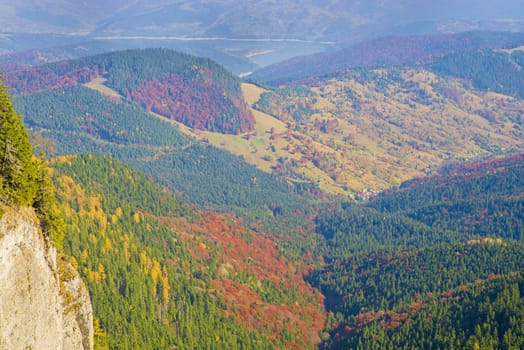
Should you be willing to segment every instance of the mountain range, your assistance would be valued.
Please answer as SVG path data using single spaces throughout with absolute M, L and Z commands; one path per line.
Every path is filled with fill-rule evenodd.
M 496 2 L 491 0 L 473 1 L 468 0 L 439 2 L 406 0 L 368 1 L 293 1 L 235 1 L 229 0 L 201 1 L 120 1 L 83 3 L 53 0 L 39 1 L 26 0 L 14 2 L 7 1 L 1 4 L 0 19 L 3 24 L 0 43 L 0 50 L 6 54 L 38 48 L 40 62 L 51 59 L 57 52 L 56 47 L 69 47 L 59 55 L 62 59 L 126 48 L 166 47 L 196 55 L 210 57 L 240 74 L 254 71 L 256 68 L 296 56 L 326 51 L 385 36 L 448 33 L 478 30 L 522 31 L 524 27 L 523 7 L 519 0 Z
M 475 29 L 474 21 L 507 22 L 498 25 L 516 29 L 523 19 L 521 2 L 514 0 L 498 3 L 487 0 L 478 1 L 442 2 L 437 5 L 428 1 L 397 0 L 377 1 L 331 1 L 327 4 L 318 0 L 273 2 L 269 0 L 240 2 L 228 0 L 202 1 L 169 1 L 165 0 L 145 1 L 96 1 L 88 5 L 72 1 L 45 0 L 41 1 L 24 0 L 13 3 L 3 3 L 4 32 L 47 33 L 75 35 L 82 34 L 109 35 L 166 35 L 196 37 L 262 38 L 343 41 L 364 33 L 378 36 L 396 29 L 396 34 L 411 27 L 410 31 L 428 29 L 432 27 L 434 31 L 445 31 Z
M 17 38 L 42 38 L 42 48 L 64 38 L 63 46 L 15 53 L 2 58 L 6 88 L 0 91 L 0 244 L 3 282 L 18 281 L 4 292 L 20 301 L 13 307 L 0 299 L 0 317 L 0 347 L 67 347 L 95 349 L 376 349 L 380 348 L 513 349 L 524 348 L 524 263 L 524 159 L 522 114 L 524 110 L 524 35 L 513 31 L 475 31 L 449 33 L 461 28 L 520 29 L 520 2 L 446 2 L 438 5 L 412 1 L 250 2 L 252 1 L 153 1 L 76 3 L 69 1 L 24 1 L 3 5 L 7 33 L 3 44 L 27 45 Z M 50 329 L 54 345 L 25 337 L 27 326 L 42 332 L 49 309 L 57 320 Z M 19 272 L 12 269 L 13 258 L 30 251 L 42 259 L 28 259 Z M 185 54 L 168 48 L 147 48 L 164 41 L 183 42 Z M 35 300 L 52 300 L 38 305 L 40 317 L 28 319 L 27 311 Z M 210 59 L 187 54 L 194 50 L 224 59 L 226 67 Z M 238 74 L 272 62 L 281 61 L 241 79 Z M 285 61 L 288 55 L 318 53 Z M 53 288 L 36 289 L 32 282 L 48 286 Z M 24 241 L 26 225 L 33 234 Z

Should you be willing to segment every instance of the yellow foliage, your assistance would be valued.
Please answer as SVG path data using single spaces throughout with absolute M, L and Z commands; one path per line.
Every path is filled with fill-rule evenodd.
M 105 239 L 103 250 L 104 252 L 111 251 L 113 247 L 112 244 L 111 240 L 107 237 Z
M 140 266 L 141 270 L 145 273 L 147 273 L 148 269 L 147 262 L 147 255 L 145 251 L 142 251 L 139 256 L 140 264 Z
M 129 250 L 130 244 L 130 237 L 128 234 L 124 234 L 122 237 L 123 245 L 124 243 L 124 253 L 126 261 L 126 263 L 128 263 L 129 265 L 130 259 L 130 254 Z
M 123 214 L 123 210 L 119 207 L 117 209 L 116 207 L 115 214 L 116 216 L 120 218 L 120 216 L 121 218 Z
M 95 318 L 93 322 L 95 336 L 105 336 L 105 331 L 101 328 L 100 324 L 100 320 L 97 318 Z
M 90 281 L 94 281 L 97 283 L 99 283 L 107 277 L 106 275 L 105 268 L 102 264 L 99 264 L 98 269 L 98 271 L 94 271 L 87 268 L 84 268 L 83 272 L 87 277 Z
M 81 258 L 82 262 L 86 263 L 84 262 L 86 262 L 88 257 L 88 253 L 86 249 L 84 249 L 81 254 Z
M 96 221 L 98 222 L 100 229 L 102 234 L 104 234 L 106 229 L 107 229 L 107 218 L 104 211 L 103 211 L 101 203 L 99 198 L 92 196 L 94 197 L 89 197 L 88 202 L 89 211 L 88 215 Z
M 106 277 L 105 267 L 100 263 L 98 267 L 98 277 L 97 282 L 101 282 L 100 281 L 105 279 Z
M 60 156 L 56 157 L 53 159 L 53 163 L 61 164 L 65 164 L 72 165 L 71 160 L 76 158 L 76 156 L 72 155 L 69 155 L 65 156 Z
M 139 224 L 141 220 L 140 213 L 136 212 L 135 212 L 133 216 L 134 221 L 138 224 Z
M 71 264 L 74 268 L 74 269 L 78 271 L 78 263 L 77 259 L 73 256 L 68 257 L 70 258 Z
M 151 276 L 155 285 L 156 285 L 161 275 L 161 267 L 158 261 L 154 260 L 153 263 L 153 267 L 151 270 Z
M 72 178 L 68 176 L 63 176 L 58 179 L 57 193 L 58 197 L 68 202 L 77 203 L 79 208 L 83 208 L 84 206 L 86 195 L 84 189 L 80 186 L 74 182 Z
M 161 279 L 162 285 L 162 294 L 164 302 L 165 303 L 167 303 L 169 299 L 169 294 L 170 288 L 168 276 L 167 268 L 164 266 L 162 270 L 162 281 Z

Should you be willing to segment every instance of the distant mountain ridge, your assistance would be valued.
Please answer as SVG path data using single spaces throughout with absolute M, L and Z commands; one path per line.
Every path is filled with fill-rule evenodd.
M 387 37 L 364 42 L 350 46 L 341 50 L 302 57 L 298 57 L 260 69 L 248 77 L 252 80 L 277 85 L 316 76 L 323 76 L 334 75 L 348 69 L 366 67 L 371 68 L 384 66 L 386 67 L 429 63 L 433 58 L 457 51 L 474 50 L 484 48 L 501 49 L 517 47 L 524 45 L 524 33 L 496 32 L 478 32 L 438 35 L 404 36 Z
M 46 49 L 70 45 L 64 59 L 80 47 L 91 55 L 98 53 L 101 46 L 105 52 L 129 48 L 166 47 L 197 55 L 209 57 L 226 65 L 238 74 L 251 72 L 258 68 L 296 56 L 310 54 L 386 36 L 455 33 L 474 30 L 524 31 L 524 12 L 520 0 L 508 0 L 496 3 L 491 0 L 434 1 L 428 0 L 374 0 L 370 1 L 346 0 L 321 1 L 317 0 L 297 1 L 248 0 L 244 1 L 222 0 L 201 1 L 178 0 L 131 1 L 93 1 L 82 3 L 70 0 L 24 0 L 3 2 L 0 21 L 3 25 L 0 34 L 0 55 L 34 49 L 43 50 L 43 57 L 48 56 Z
M 430 1 L 398 0 L 347 1 L 337 0 L 328 3 L 317 0 L 309 0 L 298 3 L 290 0 L 276 2 L 268 0 L 258 1 L 249 0 L 240 2 L 231 0 L 193 1 L 140 0 L 129 3 L 121 0 L 108 2 L 94 1 L 89 4 L 69 0 L 63 1 L 49 0 L 41 1 L 26 0 L 15 3 L 7 3 L 1 17 L 5 30 L 10 32 L 70 34 L 91 33 L 117 35 L 158 35 L 247 37 L 258 38 L 292 38 L 306 40 L 326 40 L 337 41 L 351 36 L 350 32 L 384 34 L 398 26 L 406 26 L 426 22 L 444 23 L 450 20 L 460 23 L 504 19 L 508 22 L 522 20 L 524 16 L 518 10 L 522 9 L 520 1 L 510 0 L 498 4 L 485 0 L 475 1 L 467 0 L 459 3 L 447 0 L 435 4 Z

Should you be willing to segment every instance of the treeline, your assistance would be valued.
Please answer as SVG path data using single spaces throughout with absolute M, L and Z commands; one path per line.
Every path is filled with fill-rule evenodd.
M 8 83 L 15 94 L 28 95 L 43 91 L 80 85 L 88 82 L 97 77 L 107 78 L 107 84 L 129 100 L 139 103 L 146 109 L 156 112 L 194 128 L 229 133 L 238 133 L 250 130 L 254 127 L 254 119 L 243 100 L 239 79 L 219 65 L 208 59 L 199 58 L 165 49 L 147 49 L 143 50 L 130 50 L 99 55 L 80 59 L 49 64 L 28 69 L 7 72 Z

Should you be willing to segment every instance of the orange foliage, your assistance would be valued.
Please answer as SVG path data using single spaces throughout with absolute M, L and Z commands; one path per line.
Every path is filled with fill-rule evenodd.
M 278 337 L 285 328 L 290 334 L 296 334 L 299 341 L 310 346 L 320 343 L 319 333 L 324 329 L 325 315 L 322 309 L 323 297 L 304 281 L 303 272 L 307 270 L 304 266 L 311 256 L 306 256 L 304 260 L 292 264 L 279 253 L 276 244 L 262 232 L 254 232 L 247 229 L 238 217 L 208 212 L 201 212 L 199 223 L 188 223 L 186 219 L 174 218 L 162 218 L 161 221 L 172 226 L 178 238 L 186 243 L 190 252 L 201 265 L 201 269 L 208 268 L 207 263 L 210 258 L 210 246 L 217 248 L 214 257 L 218 261 L 217 277 L 212 283 L 212 287 L 225 302 L 227 307 L 224 313 L 250 329 L 269 333 L 269 336 Z M 300 303 L 283 304 L 267 302 L 254 290 L 245 284 L 234 281 L 233 275 L 242 271 L 255 276 L 258 281 L 273 284 L 276 288 L 293 290 L 302 298 Z M 287 344 L 288 348 L 302 348 L 296 344 Z M 192 266 L 193 270 L 199 266 Z

